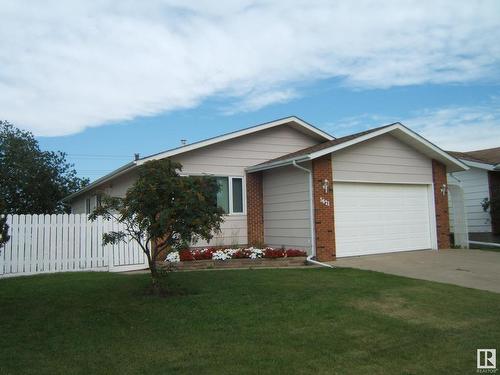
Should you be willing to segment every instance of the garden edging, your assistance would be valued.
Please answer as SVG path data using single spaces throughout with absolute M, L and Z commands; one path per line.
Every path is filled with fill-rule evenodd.
M 166 269 L 181 270 L 179 271 L 188 270 L 217 269 L 246 268 L 273 268 L 296 267 L 306 265 L 306 257 L 298 256 L 300 257 L 270 258 L 265 258 L 249 259 L 245 258 L 241 259 L 219 260 L 204 260 L 184 261 L 175 263 L 165 262 L 157 262 L 158 268 Z

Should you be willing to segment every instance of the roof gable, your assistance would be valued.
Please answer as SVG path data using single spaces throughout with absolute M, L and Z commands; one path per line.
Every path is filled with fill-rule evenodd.
M 187 145 L 175 148 L 139 159 L 138 163 L 139 165 L 145 162 L 169 157 L 198 149 L 222 142 L 244 136 L 250 135 L 257 132 L 279 126 L 288 125 L 306 134 L 318 139 L 319 142 L 334 139 L 334 137 L 299 118 L 295 116 L 292 116 L 261 124 L 240 130 L 204 140 Z
M 127 173 L 148 161 L 161 159 L 170 157 L 217 144 L 223 142 L 245 136 L 249 136 L 253 134 L 267 129 L 271 129 L 280 126 L 289 126 L 318 140 L 318 142 L 333 140 L 334 137 L 318 128 L 295 116 L 288 117 L 265 123 L 222 135 L 168 150 L 139 159 L 128 163 L 91 183 L 84 188 L 63 199 L 63 201 L 69 201 L 83 193 L 96 188 L 102 184 L 107 182 L 122 174 Z
M 405 126 L 398 122 L 339 138 L 289 154 L 273 160 L 248 168 L 249 172 L 268 169 L 278 167 L 296 162 L 311 160 L 324 155 L 329 154 L 384 134 L 390 133 L 397 138 L 431 158 L 435 159 L 445 164 L 450 172 L 462 171 L 469 169 L 466 165 L 453 156 L 449 154 Z

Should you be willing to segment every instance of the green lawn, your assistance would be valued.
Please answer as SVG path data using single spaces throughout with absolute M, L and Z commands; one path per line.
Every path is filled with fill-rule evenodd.
M 350 269 L 310 269 L 281 270 L 237 270 L 175 273 L 171 276 L 172 282 L 181 286 L 187 294 L 164 299 L 143 295 L 143 291 L 148 282 L 148 275 L 124 275 L 104 273 L 77 273 L 0 280 L 0 374 L 126 374 L 211 373 L 215 374 L 260 373 L 276 374 L 301 373 L 350 374 L 476 374 L 476 348 L 500 348 L 500 294 Z

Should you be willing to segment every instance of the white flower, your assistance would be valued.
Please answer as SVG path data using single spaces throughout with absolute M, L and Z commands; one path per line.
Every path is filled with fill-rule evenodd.
M 224 252 L 232 257 L 235 254 L 241 250 L 239 249 L 226 249 L 222 251 L 224 251 Z
M 215 260 L 224 260 L 231 259 L 231 255 L 222 250 L 216 250 L 212 255 L 212 259 Z
M 180 262 L 180 258 L 179 253 L 175 251 L 176 252 L 170 252 L 167 256 L 165 260 L 171 263 L 176 263 Z
M 245 250 L 250 251 L 250 253 L 249 258 L 252 259 L 262 258 L 264 254 L 264 250 L 260 249 L 257 249 L 252 247 Z

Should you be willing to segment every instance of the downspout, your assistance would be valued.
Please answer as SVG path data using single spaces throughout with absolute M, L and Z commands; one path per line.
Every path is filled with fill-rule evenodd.
M 314 211 L 313 188 L 313 179 L 311 170 L 302 166 L 298 165 L 295 160 L 291 161 L 293 166 L 304 171 L 308 174 L 309 186 L 310 215 L 311 240 L 311 248 L 312 254 L 307 257 L 307 262 L 321 266 L 331 268 L 335 268 L 334 266 L 324 263 L 318 261 L 312 258 L 316 258 L 316 251 L 315 228 Z

